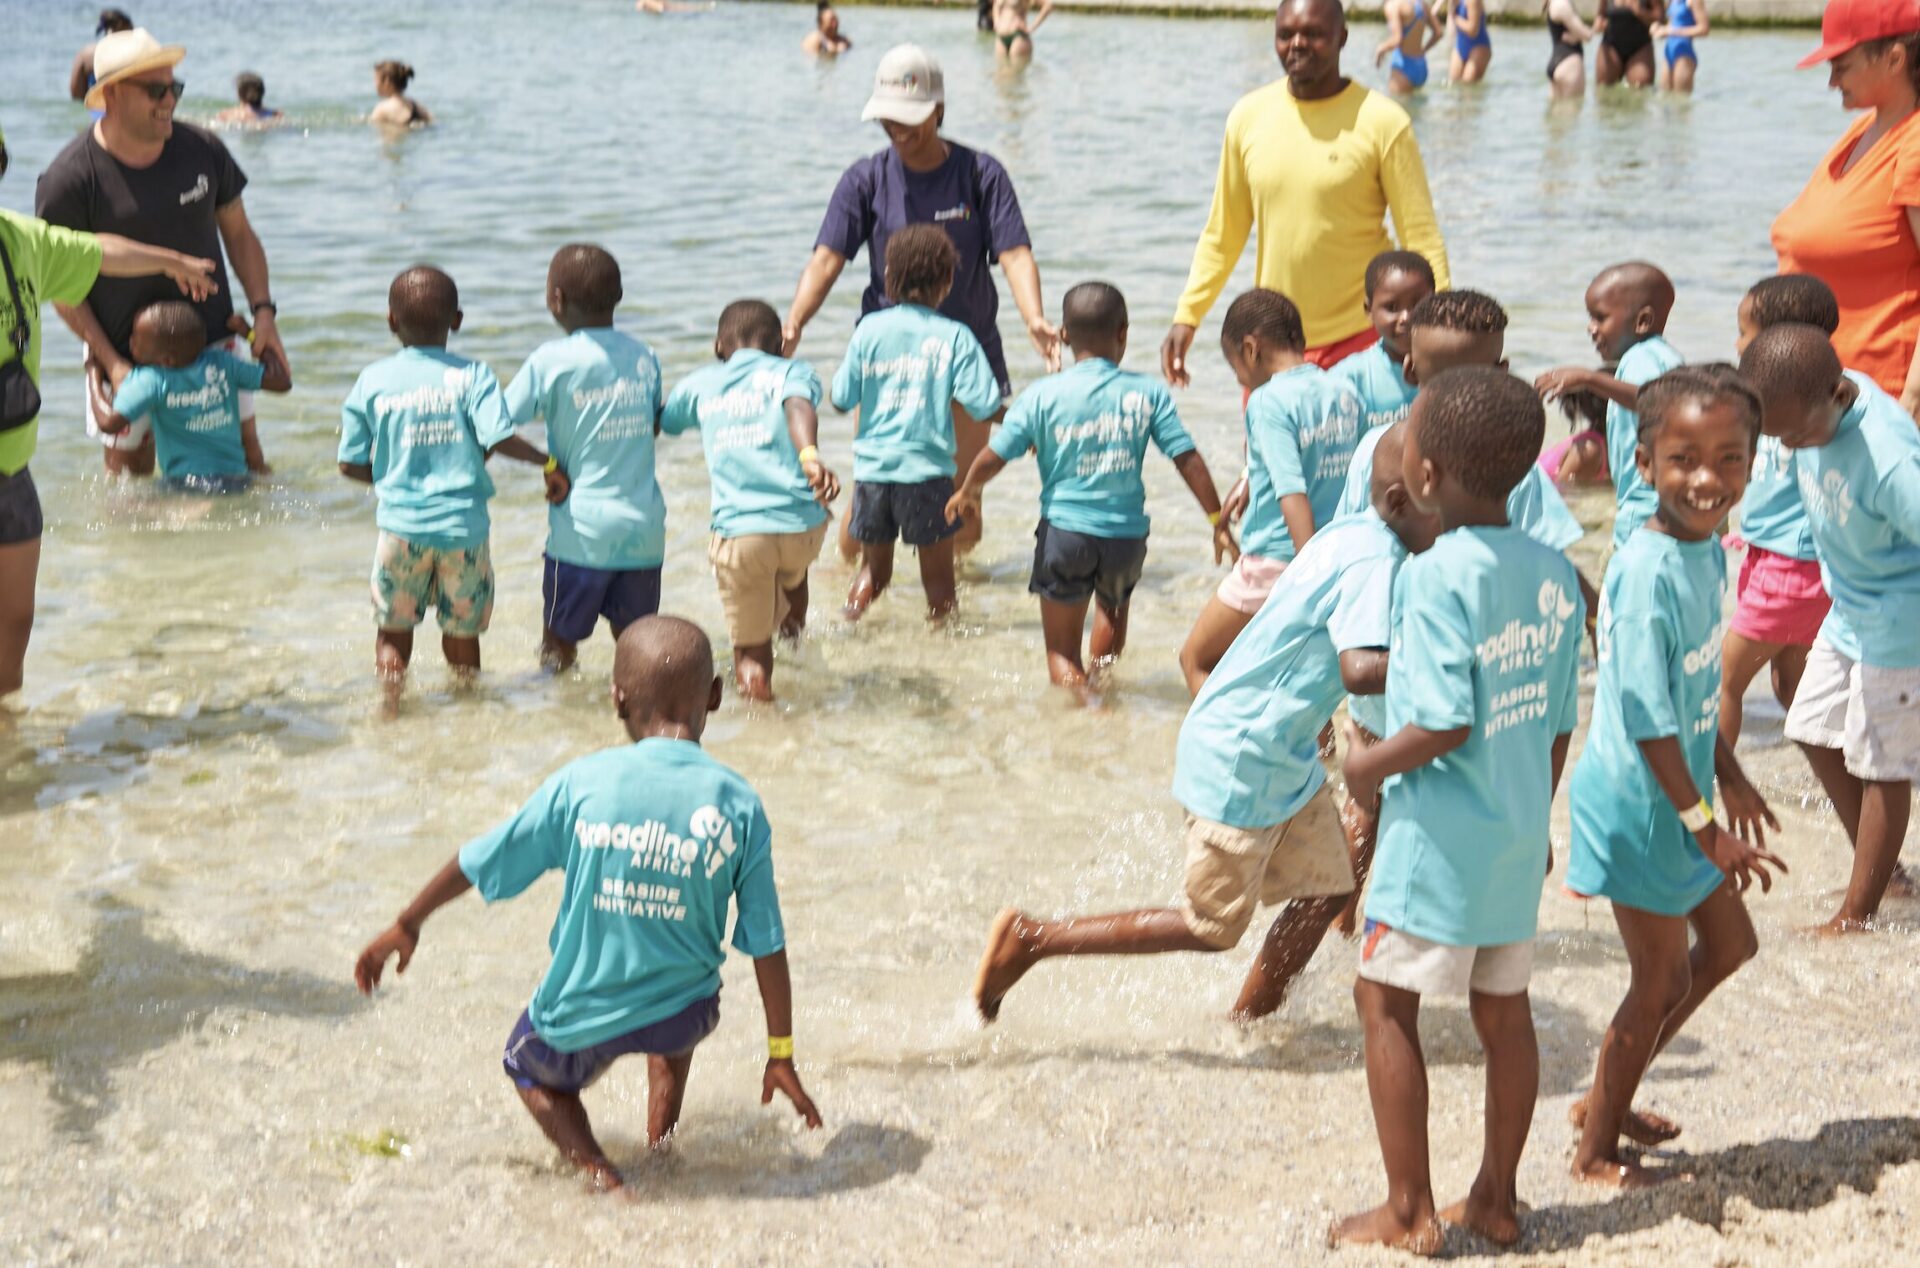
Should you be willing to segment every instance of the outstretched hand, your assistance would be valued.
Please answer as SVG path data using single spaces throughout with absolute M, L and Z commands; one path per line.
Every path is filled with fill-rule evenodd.
M 1161 346 L 1161 367 L 1164 379 L 1172 386 L 1185 388 L 1191 380 L 1186 366 L 1186 359 L 1195 337 L 1195 327 L 1177 323 L 1171 326 Z
M 203 301 L 219 289 L 214 279 L 216 263 L 209 259 L 181 255 L 165 269 L 165 273 L 189 299 L 197 303 Z
M 397 954 L 396 974 L 405 974 L 417 945 L 419 934 L 396 922 L 367 945 L 355 963 L 354 980 L 361 993 L 371 995 L 380 982 L 387 960 Z
M 1720 795 L 1726 811 L 1729 829 L 1740 839 L 1763 848 L 1768 844 L 1764 828 L 1769 825 L 1776 833 L 1780 831 L 1780 823 L 1762 796 L 1744 776 L 1731 779 L 1723 778 L 1719 780 Z
M 1042 317 L 1036 317 L 1028 326 L 1030 339 L 1043 361 L 1049 373 L 1056 372 L 1061 368 L 1061 332 Z
M 1749 844 L 1713 822 L 1694 838 L 1706 857 L 1733 882 L 1736 892 L 1743 893 L 1758 879 L 1763 893 L 1770 891 L 1772 879 L 1765 866 L 1777 867 L 1783 874 L 1789 870 L 1783 861 L 1761 846 Z
M 1552 403 L 1565 396 L 1584 390 L 1588 371 L 1580 367 L 1567 366 L 1554 369 L 1543 373 L 1536 378 L 1533 386 L 1543 402 Z
M 789 1059 L 769 1059 L 763 1076 L 762 1105 L 771 1104 L 776 1089 L 785 1095 L 809 1129 L 819 1129 L 823 1123 L 822 1117 L 802 1085 L 793 1062 Z

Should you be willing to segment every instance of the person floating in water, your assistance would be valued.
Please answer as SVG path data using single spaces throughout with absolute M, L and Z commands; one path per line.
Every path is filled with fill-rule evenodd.
M 803 51 L 814 56 L 835 56 L 852 48 L 851 40 L 840 32 L 838 14 L 830 0 L 817 0 L 816 11 L 816 28 L 803 39 Z
M 408 64 L 394 60 L 385 60 L 374 66 L 376 90 L 382 101 L 368 115 L 368 122 L 389 129 L 405 129 L 430 126 L 435 118 L 427 109 L 406 95 L 405 90 L 415 75 L 414 69 Z
M 992 28 L 996 38 L 996 57 L 1001 60 L 1023 61 L 1031 58 L 1033 51 L 1032 36 L 1053 10 L 1052 0 L 1038 0 L 1038 13 L 1030 17 L 1030 0 L 994 0 L 992 14 Z
M 1444 35 L 1444 17 L 1434 12 L 1423 0 L 1388 0 L 1382 11 L 1389 31 L 1376 50 L 1375 66 L 1385 63 L 1389 66 L 1388 91 L 1397 95 L 1407 95 L 1424 86 L 1429 76 L 1427 53 Z
M 270 126 L 283 118 L 283 112 L 264 106 L 265 85 L 261 76 L 251 71 L 243 72 L 236 77 L 235 88 L 238 104 L 220 112 L 215 118 L 215 123 L 228 126 L 251 127 Z

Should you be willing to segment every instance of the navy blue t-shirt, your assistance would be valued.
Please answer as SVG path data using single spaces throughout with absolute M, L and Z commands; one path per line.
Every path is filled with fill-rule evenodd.
M 990 156 L 948 141 L 948 160 L 932 172 L 918 173 L 907 169 L 892 146 L 852 163 L 837 184 L 816 241 L 851 260 L 865 245 L 869 255 L 870 281 L 862 296 L 862 316 L 888 306 L 883 273 L 889 235 L 906 225 L 935 223 L 946 232 L 960 256 L 953 287 L 939 312 L 968 327 L 979 340 L 1004 393 L 1011 390 L 996 322 L 999 297 L 990 271 L 1002 252 L 1031 245 L 1012 181 L 1000 163 Z

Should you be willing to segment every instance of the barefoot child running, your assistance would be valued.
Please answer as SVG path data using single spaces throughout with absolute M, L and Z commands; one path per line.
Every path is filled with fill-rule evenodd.
M 1232 1016 L 1243 1021 L 1278 1009 L 1293 978 L 1304 968 L 1354 883 L 1337 808 L 1320 757 L 1319 736 L 1346 691 L 1380 691 L 1384 681 L 1391 592 L 1401 559 L 1428 546 L 1437 524 L 1413 506 L 1400 472 L 1398 447 L 1388 447 L 1376 459 L 1374 511 L 1337 520 L 1312 539 L 1276 583 L 1271 595 L 1205 682 L 1180 731 L 1173 792 L 1185 809 L 1185 901 L 1182 907 L 1038 922 L 1010 908 L 998 915 L 972 991 L 982 1018 L 995 1020 L 1006 993 L 1034 965 L 1052 956 L 1230 950 L 1242 937 L 1259 904 L 1287 903 L 1247 976 Z
M 798 638 L 805 625 L 809 603 L 808 569 L 819 554 L 829 523 L 825 507 L 839 495 L 838 479 L 820 460 L 817 447 L 820 383 L 809 363 L 781 357 L 782 335 L 778 314 L 762 300 L 739 300 L 722 310 L 713 349 L 718 362 L 694 371 L 670 393 L 661 426 L 669 436 L 698 429 L 710 477 L 711 535 L 708 555 L 719 590 L 733 648 L 735 680 L 743 698 L 772 701 L 773 637 Z
M 1761 419 L 1759 402 L 1729 365 L 1683 366 L 1644 386 L 1639 395 L 1641 475 L 1655 491 L 1658 509 L 1613 557 L 1608 567 L 1599 620 L 1599 676 L 1586 743 L 1570 781 L 1571 847 L 1566 883 L 1578 895 L 1609 898 L 1632 969 L 1628 990 L 1602 1041 L 1594 1085 L 1574 1114 L 1583 1127 L 1572 1168 L 1577 1178 L 1635 1188 L 1672 1175 L 1648 1170 L 1620 1153 L 1623 1132 L 1648 1145 L 1678 1133 L 1671 1124 L 1641 1114 L 1628 1121 L 1633 1097 L 1649 1064 L 1711 992 L 1757 951 L 1757 939 L 1740 894 L 1754 878 L 1770 889 L 1766 863 L 1785 868 L 1764 846 L 1764 825 L 1779 826 L 1719 732 L 1719 674 L 1726 564 L 1717 528 L 1746 487 Z M 1728 827 L 1716 823 L 1710 800 L 1717 774 Z
M 359 957 L 353 974 L 360 991 L 371 995 L 392 956 L 405 974 L 428 916 L 472 888 L 488 903 L 517 896 L 550 870 L 565 873 L 549 968 L 508 1038 L 502 1067 L 537 1124 L 567 1160 L 603 1189 L 620 1189 L 623 1179 L 593 1134 L 580 1094 L 622 1056 L 648 1055 L 648 1144 L 660 1147 L 676 1126 L 695 1048 L 716 1029 L 729 900 L 737 910 L 732 946 L 752 958 L 770 1036 L 760 1101 L 784 1094 L 811 1129 L 822 1123 L 793 1066 L 791 990 L 767 819 L 759 798 L 741 776 L 704 753 L 699 740 L 723 693 L 707 638 L 688 621 L 655 615 L 632 623 L 617 640 L 611 699 L 632 743 L 575 760 L 554 773 L 511 819 L 464 846 Z
M 1540 892 L 1549 862 L 1548 812 L 1576 719 L 1581 602 L 1573 564 L 1507 522 L 1506 500 L 1542 448 L 1545 422 L 1540 402 L 1523 382 L 1490 367 L 1446 371 L 1422 387 L 1408 423 L 1402 463 L 1413 502 L 1439 517 L 1442 533 L 1428 551 L 1403 565 L 1396 585 L 1386 698 L 1393 733 L 1377 746 L 1351 746 L 1344 771 L 1354 800 L 1370 806 L 1386 783 L 1355 998 L 1364 1029 L 1369 1091 L 1390 1187 L 1384 1205 L 1338 1222 L 1330 1232 L 1334 1243 L 1379 1243 L 1431 1253 L 1441 1242 L 1429 1173 L 1426 1075 L 1417 1028 L 1423 995 L 1464 993 L 1487 1060 L 1485 1150 L 1469 1196 L 1443 1214 L 1503 1246 L 1519 1240 L 1515 1177 L 1537 1095 L 1539 1056 L 1527 997 Z
M 1224 522 L 1213 478 L 1179 419 L 1168 390 L 1161 381 L 1118 368 L 1127 347 L 1128 315 L 1123 295 L 1109 284 L 1089 281 L 1071 289 L 1064 299 L 1064 335 L 1075 356 L 1073 367 L 1033 385 L 1017 399 L 945 509 L 949 521 L 978 514 L 981 489 L 1010 463 L 1030 450 L 1036 454 L 1041 476 L 1041 510 L 1029 590 L 1039 596 L 1050 680 L 1086 698 L 1088 671 L 1080 653 L 1089 599 L 1097 609 L 1089 652 L 1096 674 L 1125 648 L 1129 600 L 1144 567 L 1149 527 L 1141 465 L 1149 442 L 1171 459 L 1211 524 L 1215 563 L 1237 552 L 1230 527 Z
M 950 239 L 938 226 L 927 224 L 900 229 L 888 240 L 885 269 L 886 291 L 893 305 L 862 318 L 832 383 L 831 398 L 836 409 L 860 411 L 853 449 L 855 486 L 849 533 L 862 546 L 860 567 L 847 597 L 845 614 L 856 621 L 891 582 L 896 539 L 917 550 L 930 620 L 943 620 L 955 607 L 954 544 L 960 526 L 945 517 L 956 474 L 953 403 L 979 421 L 998 421 L 1002 412 L 1000 385 L 978 341 L 966 327 L 934 311 L 950 290 L 958 257 Z
M 1436 291 L 1432 264 L 1416 252 L 1395 250 L 1381 253 L 1370 261 L 1363 276 L 1367 313 L 1379 338 L 1372 347 L 1341 360 L 1330 372 L 1352 386 L 1361 403 L 1361 437 L 1405 418 L 1417 389 L 1407 378 L 1405 364 L 1410 353 L 1411 315 L 1415 307 Z M 1349 468 L 1349 483 L 1371 484 L 1371 469 L 1358 461 L 1357 451 L 1355 464 Z

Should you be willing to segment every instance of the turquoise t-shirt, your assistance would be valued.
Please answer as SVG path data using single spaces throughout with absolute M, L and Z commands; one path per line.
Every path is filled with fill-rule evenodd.
M 1510 494 L 1506 506 L 1509 522 L 1551 549 L 1564 552 L 1586 535 L 1553 481 L 1535 463 Z M 1371 506 L 1371 481 L 1374 456 L 1385 429 L 1363 434 L 1356 447 L 1336 512 L 1340 516 L 1361 512 Z
M 556 1050 L 573 1053 L 667 1018 L 719 991 L 730 897 L 738 906 L 731 945 L 752 958 L 771 956 L 785 946 L 771 853 L 771 832 L 761 801 L 746 780 L 689 741 L 656 738 L 578 758 L 553 774 L 512 818 L 459 850 L 460 868 L 488 904 L 520 894 L 547 871 L 565 871 L 559 908 L 549 936 L 552 960 L 527 1009 L 535 1033 Z
M 1845 372 L 1860 391 L 1855 405 L 1842 417 L 1834 437 L 1824 446 L 1795 451 L 1797 480 L 1821 563 L 1822 577 L 1833 603 L 1819 636 L 1851 660 L 1886 668 L 1920 668 L 1920 430 L 1897 402 L 1863 374 Z
M 1168 389 L 1161 381 L 1123 370 L 1103 358 L 1089 357 L 1033 385 L 1018 397 L 988 443 L 997 455 L 1010 462 L 1032 449 L 1036 454 L 1041 480 L 1041 514 L 1049 523 L 1064 530 L 1107 539 L 1139 539 L 1150 533 L 1141 467 L 1149 441 L 1170 459 L 1196 448 L 1180 421 Z
M 1368 919 L 1449 946 L 1494 946 L 1533 938 L 1549 843 L 1552 744 L 1577 722 L 1578 658 L 1585 611 L 1572 563 L 1511 526 L 1461 528 L 1443 534 L 1429 551 L 1404 563 L 1396 585 L 1387 692 L 1390 731 L 1412 724 L 1434 731 L 1471 727 L 1465 744 L 1427 765 L 1385 782 L 1372 887 L 1365 907 Z
M 1719 715 L 1726 560 L 1719 541 L 1684 542 L 1643 528 L 1613 555 L 1604 581 L 1597 627 L 1599 670 L 1586 744 L 1570 780 L 1571 848 L 1566 884 L 1575 891 L 1663 915 L 1682 916 L 1697 907 L 1720 883 L 1723 875 L 1702 853 L 1642 756 L 1640 742 L 1677 736 L 1693 780 L 1705 796 L 1711 798 Z
M 1407 418 L 1418 389 L 1406 381 L 1403 365 L 1389 354 L 1383 343 L 1376 343 L 1364 351 L 1348 357 L 1336 364 L 1329 372 L 1352 387 L 1361 404 L 1360 426 L 1363 433 L 1390 426 Z
M 1172 794 L 1193 815 L 1252 830 L 1283 823 L 1297 813 L 1327 780 L 1319 757 L 1317 737 L 1345 694 L 1337 662 L 1340 651 L 1387 647 L 1394 576 L 1407 551 L 1377 515 L 1372 512 L 1335 521 L 1317 533 L 1278 579 L 1269 598 L 1233 642 L 1193 702 L 1179 735 Z
M 1739 534 L 1748 544 L 1797 560 L 1817 559 L 1811 528 L 1800 496 L 1794 451 L 1786 448 L 1776 437 L 1760 436 L 1739 515 Z
M 568 475 L 571 488 L 565 501 L 548 507 L 549 533 L 545 553 L 556 561 L 604 571 L 642 570 L 662 566 L 665 544 L 665 506 L 655 473 L 655 432 L 661 411 L 663 387 L 658 359 L 645 342 L 610 327 L 579 330 L 536 348 L 504 391 L 505 406 L 514 426 L 524 426 L 541 417 L 547 425 L 549 451 Z
M 133 422 L 146 419 L 154 431 L 159 471 L 167 478 L 246 476 L 248 472 L 237 393 L 261 388 L 263 365 L 211 347 L 189 366 L 178 370 L 154 365 L 135 366 L 114 396 L 114 411 Z
M 1316 529 L 1333 520 L 1360 432 L 1360 402 L 1346 382 L 1308 363 L 1277 374 L 1249 397 L 1245 413 L 1248 440 L 1249 504 L 1242 523 L 1241 544 L 1244 553 L 1282 562 L 1292 560 L 1296 551 L 1279 508 L 1281 498 L 1299 493 L 1308 496 Z
M 990 418 L 1001 407 L 1000 385 L 977 338 L 963 325 L 917 304 L 901 304 L 866 315 L 859 323 L 831 386 L 832 404 L 843 412 L 859 407 L 858 431 L 853 445 L 855 479 L 860 482 L 916 483 L 957 474 L 951 406 L 956 403 L 974 419 Z
M 1610 471 L 1615 488 L 1617 505 L 1612 544 L 1616 550 L 1657 510 L 1657 496 L 1639 475 L 1635 459 L 1638 442 L 1639 419 L 1636 412 L 1609 401 L 1604 417 Z M 1684 359 L 1662 336 L 1654 335 L 1631 347 L 1619 360 L 1613 377 L 1638 387 L 1681 365 Z
M 826 520 L 827 514 L 808 485 L 789 431 L 785 410 L 787 400 L 799 399 L 817 407 L 822 395 L 819 380 L 808 362 L 784 359 L 753 348 L 740 348 L 724 363 L 716 362 L 694 371 L 669 394 L 661 429 L 672 436 L 698 428 L 711 479 L 711 531 L 720 538 L 802 532 Z

